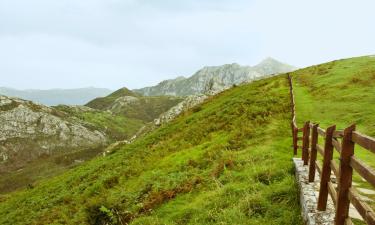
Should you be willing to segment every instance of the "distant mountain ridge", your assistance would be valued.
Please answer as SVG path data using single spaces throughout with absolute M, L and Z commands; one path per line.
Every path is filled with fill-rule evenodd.
M 94 98 L 101 97 L 105 96 L 112 92 L 112 90 L 103 88 L 98 88 L 90 87 L 86 88 L 70 89 L 57 89 L 41 90 L 35 89 L 19 90 L 11 88 L 4 87 L 0 87 L 0 95 L 2 95 L 24 99 L 50 106 L 62 104 L 69 105 L 83 105 Z
M 181 76 L 174 79 L 166 80 L 159 83 L 158 85 L 134 90 L 132 90 L 146 96 L 158 96 L 162 95 L 183 96 L 206 93 L 210 91 L 216 92 L 241 83 L 251 81 L 260 77 L 275 74 L 290 72 L 297 68 L 281 62 L 280 62 L 272 58 L 267 58 L 255 66 L 242 66 L 236 63 L 219 66 L 213 66 L 205 67 L 198 71 L 192 76 L 188 78 L 182 77 Z

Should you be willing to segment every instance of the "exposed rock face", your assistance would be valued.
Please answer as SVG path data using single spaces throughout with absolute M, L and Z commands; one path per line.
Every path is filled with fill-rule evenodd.
M 107 140 L 104 134 L 98 131 L 89 129 L 77 121 L 68 120 L 66 114 L 53 108 L 33 103 L 29 101 L 4 96 L 0 96 L 0 171 L 2 164 L 11 163 L 13 167 L 21 166 L 26 162 L 45 154 L 49 155 L 57 151 L 72 151 L 99 147 L 105 145 Z
M 163 81 L 156 86 L 133 90 L 146 96 L 170 95 L 179 96 L 185 96 L 205 93 L 208 89 L 219 92 L 219 91 L 244 82 L 248 82 L 263 76 L 293 71 L 295 68 L 291 66 L 281 63 L 271 58 L 267 58 L 257 65 L 253 67 L 249 66 L 241 66 L 237 64 L 228 64 L 221 66 L 205 67 L 197 72 L 189 78 L 179 77 L 175 79 Z
M 195 106 L 204 102 L 208 97 L 208 95 L 201 94 L 199 95 L 193 95 L 189 96 L 184 100 L 166 112 L 164 113 L 157 119 L 154 122 L 155 125 L 160 125 L 168 122 L 172 120 L 178 116 L 178 115 L 187 110 L 194 107 Z
M 165 112 L 183 100 L 183 97 L 169 96 L 142 96 L 129 90 L 125 88 L 122 88 L 107 96 L 102 98 L 98 98 L 91 101 L 86 106 L 99 110 L 108 111 L 117 115 L 122 115 L 128 118 L 137 119 L 146 122 L 151 122 Z
M 117 112 L 121 111 L 124 107 L 126 107 L 139 103 L 139 98 L 131 96 L 122 96 L 124 97 L 120 97 L 115 100 L 112 105 L 111 105 L 109 110 L 112 112 Z

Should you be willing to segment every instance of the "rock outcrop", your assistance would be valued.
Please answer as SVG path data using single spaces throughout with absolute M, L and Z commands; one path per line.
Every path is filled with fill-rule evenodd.
M 267 58 L 257 65 L 252 67 L 250 66 L 241 66 L 235 63 L 220 66 L 204 67 L 189 78 L 181 77 L 174 79 L 164 81 L 155 86 L 134 90 L 136 92 L 148 96 L 170 95 L 177 96 L 186 96 L 205 93 L 207 89 L 219 91 L 244 82 L 248 82 L 268 75 L 289 72 L 295 70 L 295 67 L 279 62 L 271 58 Z
M 165 112 L 183 100 L 183 97 L 169 96 L 142 96 L 129 90 L 125 88 L 123 88 L 105 97 L 95 99 L 85 105 L 94 109 L 108 111 L 114 114 L 118 115 L 122 115 L 128 118 L 137 119 L 146 122 L 151 122 Z
M 157 119 L 155 119 L 154 124 L 156 125 L 160 125 L 169 122 L 175 118 L 180 114 L 185 111 L 194 107 L 199 104 L 203 103 L 208 97 L 208 95 L 200 94 L 201 95 L 196 94 L 198 95 L 192 95 L 187 97 L 181 102 L 164 113 Z
M 1 165 L 9 164 L 13 167 L 17 167 L 21 166 L 27 162 L 43 155 L 49 155 L 55 152 L 61 152 L 78 150 L 96 148 L 107 144 L 107 139 L 104 133 L 97 130 L 92 130 L 77 120 L 69 120 L 67 115 L 63 112 L 53 108 L 16 98 L 12 98 L 4 96 L 0 96 L 0 172 L 1 170 Z M 84 109 L 89 111 L 89 108 Z

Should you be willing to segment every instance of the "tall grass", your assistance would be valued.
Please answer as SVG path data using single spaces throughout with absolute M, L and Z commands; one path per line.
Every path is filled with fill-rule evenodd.
M 211 98 L 197 110 L 192 110 L 129 145 L 122 147 L 109 156 L 95 159 L 57 177 L 40 182 L 31 189 L 0 197 L 0 224 L 161 224 L 302 224 L 298 202 L 298 191 L 295 183 L 291 159 L 289 98 L 287 82 L 284 75 L 231 89 Z

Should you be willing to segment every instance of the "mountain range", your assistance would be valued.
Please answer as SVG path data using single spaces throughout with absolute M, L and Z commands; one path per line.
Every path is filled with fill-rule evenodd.
M 59 89 L 39 90 L 35 89 L 19 90 L 11 88 L 4 87 L 0 87 L 0 95 L 3 95 L 11 97 L 15 97 L 40 103 L 46 105 L 51 106 L 60 104 L 73 105 L 83 105 L 89 101 L 95 98 L 105 96 L 113 92 L 109 89 L 89 87 L 88 88 L 70 89 Z
M 37 90 L 18 91 L 13 89 L 1 88 L 0 92 L 12 96 L 20 96 L 26 99 L 34 99 L 34 101 L 26 100 L 14 97 L 0 96 L 0 192 L 8 192 L 34 182 L 41 177 L 51 176 L 74 166 L 79 162 L 88 160 L 100 154 L 110 152 L 111 146 L 119 146 L 131 142 L 136 138 L 144 135 L 162 125 L 169 122 L 190 109 L 199 110 L 196 106 L 210 99 L 210 97 L 232 86 L 270 75 L 292 70 L 295 68 L 269 58 L 254 67 L 242 66 L 235 64 L 211 67 L 205 67 L 197 72 L 190 78 L 180 78 L 170 81 L 164 81 L 158 86 L 150 88 L 151 92 L 133 91 L 125 87 L 111 93 L 106 93 L 110 90 L 92 88 L 61 90 L 56 89 L 43 91 Z M 162 84 L 169 83 L 167 88 Z M 96 97 L 99 95 L 105 95 L 105 97 Z
M 280 62 L 272 58 L 267 58 L 255 66 L 242 66 L 236 63 L 219 66 L 208 66 L 201 69 L 189 78 L 181 77 L 181 76 L 174 79 L 164 81 L 155 86 L 133 90 L 136 92 L 146 96 L 170 95 L 175 96 L 185 96 L 210 92 L 218 92 L 222 90 L 241 83 L 251 81 L 264 76 L 269 75 L 290 72 L 296 69 L 296 67 Z
M 16 98 L 0 96 L 0 223 L 5 225 L 42 224 L 152 225 L 177 224 L 211 225 L 216 224 L 253 224 L 298 225 L 305 224 L 301 215 L 300 195 L 294 173 L 295 169 L 291 160 L 292 155 L 290 127 L 290 88 L 287 77 L 293 78 L 296 107 L 298 113 L 297 124 L 301 126 L 308 120 L 318 122 L 322 129 L 336 123 L 339 131 L 355 122 L 358 131 L 375 137 L 375 109 L 373 105 L 375 93 L 375 57 L 360 57 L 330 62 L 275 76 L 265 75 L 245 84 L 232 83 L 229 89 L 215 88 L 215 79 L 202 93 L 186 96 L 145 96 L 125 88 L 120 89 L 104 97 L 92 100 L 85 106 L 70 106 L 62 105 L 50 107 Z M 375 197 L 360 190 L 370 185 L 358 176 L 353 176 L 353 183 L 361 193 L 360 199 L 371 207 Z M 374 169 L 375 163 L 373 152 L 357 147 L 354 155 Z M 155 116 L 159 125 L 129 140 L 133 135 L 151 124 L 155 124 Z M 6 171 L 6 165 L 17 165 L 16 170 Z M 353 218 L 353 225 L 365 223 Z M 316 161 L 321 165 L 321 157 Z M 217 89 L 221 92 L 213 95 Z

